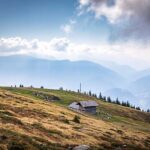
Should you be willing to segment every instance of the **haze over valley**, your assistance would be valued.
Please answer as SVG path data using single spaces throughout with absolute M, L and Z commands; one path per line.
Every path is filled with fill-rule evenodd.
M 87 61 L 80 61 L 58 60 L 49 60 L 41 59 L 33 57 L 20 55 L 16 56 L 10 56 L 0 57 L 0 61 L 1 69 L 0 79 L 1 85 L 6 86 L 15 85 L 19 86 L 21 83 L 25 86 L 31 86 L 39 87 L 43 86 L 46 88 L 55 88 L 59 89 L 61 86 L 65 89 L 77 91 L 81 82 L 82 86 L 82 92 L 87 92 L 91 91 L 97 93 L 97 96 L 101 92 L 105 96 L 110 96 L 115 101 L 117 97 L 121 101 L 128 101 L 132 104 L 140 107 L 144 109 L 148 109 L 150 107 L 149 102 L 150 95 L 149 91 L 150 91 L 149 81 L 150 79 L 148 70 L 144 71 L 138 71 L 132 70 L 131 74 L 131 68 L 126 66 L 127 69 L 123 72 L 124 66 L 117 66 L 120 68 L 117 70 L 110 66 L 110 67 L 102 65 Z M 124 77 L 125 74 L 129 76 Z

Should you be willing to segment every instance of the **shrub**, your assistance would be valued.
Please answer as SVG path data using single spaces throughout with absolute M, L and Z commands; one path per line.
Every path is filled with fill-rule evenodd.
M 16 141 L 14 141 L 10 143 L 8 147 L 8 150 L 26 150 L 27 147 L 23 144 L 15 142 Z
M 75 115 L 73 121 L 76 123 L 80 123 L 80 116 Z
M 69 124 L 69 120 L 65 118 L 60 121 L 64 122 L 62 123 Z

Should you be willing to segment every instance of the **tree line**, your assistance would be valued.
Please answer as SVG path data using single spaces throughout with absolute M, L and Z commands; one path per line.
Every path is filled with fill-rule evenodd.
M 137 107 L 134 105 L 130 104 L 130 102 L 128 101 L 124 102 L 126 101 L 120 101 L 117 97 L 116 100 L 114 100 L 109 96 L 107 97 L 102 95 L 101 91 L 97 97 L 97 94 L 93 93 L 92 93 L 91 89 L 89 92 L 83 92 L 82 94 L 97 98 L 97 99 L 101 100 L 105 102 L 111 103 L 124 106 L 125 107 L 129 107 L 133 109 L 135 109 L 141 111 L 145 111 L 143 110 L 139 107 Z M 19 87 L 22 88 L 25 86 L 22 84 L 20 84 Z M 60 87 L 59 90 L 64 90 L 63 87 Z M 146 112 L 150 113 L 150 109 L 146 109 L 148 110 Z M 82 92 L 78 89 L 78 91 L 76 92 L 80 93 Z M 44 89 L 44 86 L 39 87 L 42 89 Z M 32 84 L 30 87 L 31 88 L 33 88 Z M 70 90 L 65 90 L 68 91 L 72 91 Z M 15 87 L 17 87 L 16 84 Z M 13 87 L 12 85 L 11 87 Z
M 125 107 L 127 107 L 141 111 L 145 111 L 143 110 L 139 107 L 137 107 L 134 105 L 130 104 L 130 102 L 128 101 L 120 101 L 117 97 L 116 100 L 114 100 L 109 96 L 107 97 L 102 95 L 101 91 L 98 96 L 97 94 L 91 92 L 91 91 L 87 92 L 82 93 L 84 94 L 92 97 L 94 97 L 105 102 L 111 103 L 124 106 Z M 146 112 L 150 113 L 150 109 L 146 109 L 148 110 Z M 79 94 L 79 89 L 78 92 Z

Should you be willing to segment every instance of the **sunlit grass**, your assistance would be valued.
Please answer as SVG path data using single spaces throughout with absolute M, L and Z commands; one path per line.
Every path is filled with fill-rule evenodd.
M 135 120 L 134 117 L 140 114 L 142 117 L 145 113 L 140 112 L 112 104 L 107 103 L 100 100 L 96 100 L 100 105 L 97 111 L 100 111 L 101 115 L 94 116 L 86 114 L 79 114 L 68 109 L 67 107 L 71 102 L 76 101 L 91 99 L 95 100 L 95 98 L 84 95 L 79 93 L 56 90 L 37 89 L 17 88 L 5 88 L 0 90 L 0 127 L 2 130 L 0 136 L 2 136 L 4 132 L 7 137 L 6 143 L 4 140 L 3 147 L 9 145 L 14 137 L 19 138 L 18 143 L 23 143 L 24 137 L 30 140 L 25 140 L 25 144 L 29 147 L 36 148 L 41 146 L 38 145 L 42 145 L 46 147 L 51 146 L 55 147 L 55 149 L 66 149 L 68 145 L 88 144 L 95 149 L 102 148 L 117 147 L 124 144 L 124 143 L 130 147 L 134 144 L 135 148 L 140 146 L 141 148 L 146 146 L 148 143 L 150 124 L 145 122 L 140 119 Z M 43 99 L 37 98 L 32 92 L 39 91 L 48 94 L 58 96 L 60 99 L 60 101 L 52 102 L 48 102 Z M 80 123 L 74 121 L 75 116 L 79 116 L 80 120 Z M 106 119 L 109 115 L 111 119 Z M 5 132 L 10 131 L 7 133 Z

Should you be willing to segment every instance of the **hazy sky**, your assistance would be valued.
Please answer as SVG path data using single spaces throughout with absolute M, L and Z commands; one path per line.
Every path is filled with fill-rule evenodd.
M 0 55 L 4 55 L 25 54 L 44 58 L 53 59 L 85 60 L 93 61 L 99 63 L 102 61 L 112 61 L 121 64 L 129 65 L 138 69 L 150 68 L 150 43 L 149 45 L 150 37 L 150 4 L 149 0 L 76 0 L 0 0 Z

